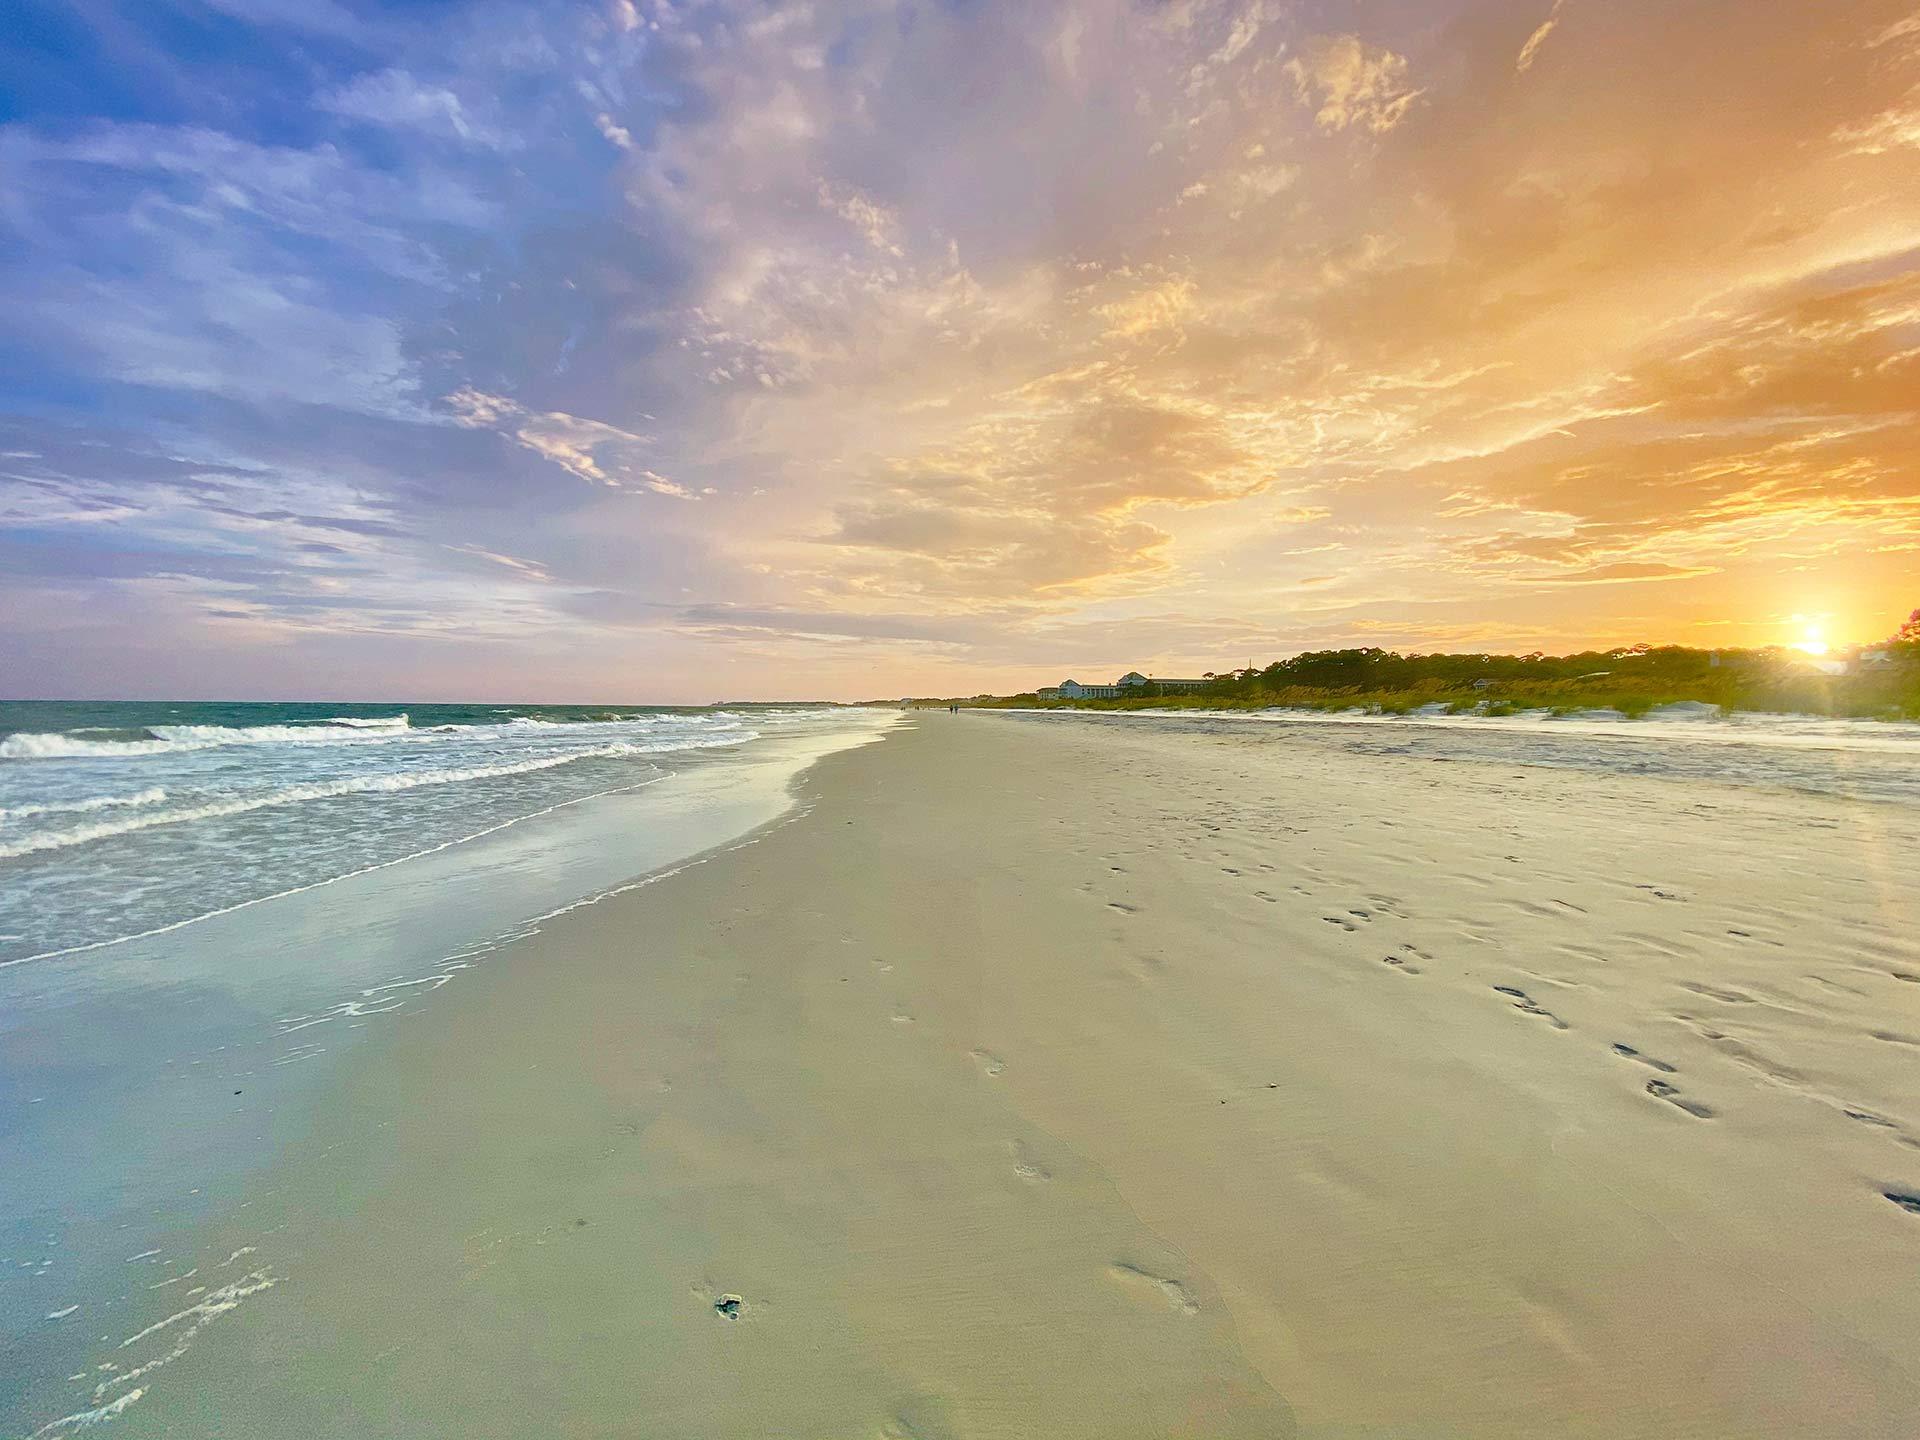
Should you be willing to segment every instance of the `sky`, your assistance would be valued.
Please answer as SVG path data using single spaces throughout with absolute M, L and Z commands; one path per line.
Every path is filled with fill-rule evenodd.
M 1878 639 L 1920 601 L 1920 14 L 1911 0 L 608 0 L 508 4 L 479 0 L 11 0 L 0 69 L 0 696 L 662 701 L 973 693 L 1121 673 L 1194 674 L 1331 646 L 1551 652 L 1645 642 L 1719 646 Z

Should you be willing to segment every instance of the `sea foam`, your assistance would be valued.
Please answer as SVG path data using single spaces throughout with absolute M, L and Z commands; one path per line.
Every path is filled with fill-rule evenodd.
M 377 742 L 406 734 L 406 726 L 345 721 L 321 724 L 236 727 L 209 725 L 155 725 L 146 727 L 146 739 L 93 739 L 71 732 L 17 733 L 0 741 L 0 759 L 21 760 L 81 758 L 132 758 L 238 745 L 282 744 L 303 745 Z
M 80 800 L 31 803 L 0 809 L 0 823 L 50 814 L 87 813 L 103 810 L 147 806 L 164 803 L 169 793 L 162 787 L 151 787 L 131 795 L 86 797 Z
M 151 828 L 234 816 L 269 808 L 348 796 L 403 792 L 423 787 L 464 783 L 543 771 L 583 760 L 641 756 L 735 745 L 758 738 L 757 732 L 744 730 L 731 734 L 654 742 L 625 742 L 585 748 L 503 764 L 430 769 L 359 776 L 296 785 L 189 806 L 104 820 L 63 830 L 42 832 L 0 845 L 0 860 L 64 849 Z

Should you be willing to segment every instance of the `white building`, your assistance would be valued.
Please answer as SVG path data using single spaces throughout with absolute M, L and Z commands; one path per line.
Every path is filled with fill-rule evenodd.
M 1119 684 L 1085 684 L 1069 678 L 1054 688 L 1057 698 L 1068 699 L 1118 698 L 1123 692 Z
M 1149 677 L 1137 671 L 1130 671 L 1111 684 L 1084 684 L 1070 678 L 1055 686 L 1041 688 L 1035 693 L 1040 700 L 1122 698 L 1149 685 L 1158 686 L 1163 693 L 1185 693 L 1200 690 L 1213 682 L 1210 678 L 1173 678 Z

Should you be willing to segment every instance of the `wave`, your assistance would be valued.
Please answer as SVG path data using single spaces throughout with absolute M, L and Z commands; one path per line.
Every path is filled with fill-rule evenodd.
M 657 770 L 651 777 L 634 783 L 565 799 L 544 808 L 500 821 L 474 832 L 457 835 L 412 852 L 278 891 L 256 896 L 144 930 L 71 945 L 34 954 L 0 960 L 0 970 L 27 963 L 104 949 L 177 931 L 204 921 L 318 889 L 429 856 L 585 802 L 638 790 L 664 779 L 666 774 Z M 14 940 L 22 937 L 10 935 L 0 938 Z
M 361 729 L 407 729 L 410 723 L 408 715 L 404 712 L 397 716 L 383 717 L 330 717 L 318 723 L 329 726 L 340 726 Z
M 176 809 L 128 816 L 30 836 L 0 846 L 0 859 L 13 859 L 36 853 L 69 848 L 155 827 L 231 817 L 264 809 L 353 795 L 397 793 L 423 787 L 472 782 L 540 771 L 587 759 L 617 758 L 732 745 L 758 738 L 757 732 L 747 730 L 732 735 L 668 742 L 644 743 L 622 742 L 501 764 L 441 768 L 313 782 Z
M 251 744 L 312 744 L 380 741 L 406 735 L 405 727 L 371 726 L 357 720 L 303 725 L 273 725 L 246 727 L 203 725 L 159 725 L 147 727 L 145 739 L 89 739 L 76 732 L 20 732 L 0 740 L 0 759 L 23 760 L 86 758 L 128 758 Z
M 303 744 L 386 739 L 404 733 L 409 727 L 403 722 L 396 726 L 387 721 L 371 722 L 354 719 L 345 719 L 303 724 L 280 724 L 238 727 L 211 725 L 154 725 L 148 727 L 149 733 L 180 748 L 202 748 L 210 746 L 280 743 Z
M 19 732 L 0 740 L 0 759 L 19 760 L 91 758 L 110 759 L 174 754 L 229 746 L 365 744 L 442 735 L 514 734 L 533 729 L 543 734 L 595 732 L 610 723 L 642 725 L 650 729 L 726 730 L 739 726 L 741 717 L 723 712 L 715 714 L 650 714 L 613 721 L 558 720 L 527 716 L 475 724 L 445 723 L 414 729 L 407 714 L 387 717 L 331 717 L 320 721 L 233 727 L 218 725 L 151 725 L 127 737 L 127 732 Z M 118 738 L 92 738 L 102 734 L 117 734 Z
M 91 797 L 76 801 L 33 803 L 7 808 L 0 808 L 0 823 L 48 814 L 69 813 L 88 813 L 108 809 L 146 806 L 163 803 L 169 793 L 163 788 L 153 787 L 131 795 Z
M 22 732 L 10 735 L 0 742 L 0 759 L 19 760 L 125 756 L 165 753 L 182 748 L 158 739 L 98 741 L 83 739 L 79 735 L 61 732 L 45 733 Z

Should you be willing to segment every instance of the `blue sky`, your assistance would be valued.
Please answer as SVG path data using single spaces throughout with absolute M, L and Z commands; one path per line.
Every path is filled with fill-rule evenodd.
M 1320 644 L 1538 648 L 1644 639 L 1753 644 L 1813 622 L 1858 639 L 1910 608 L 1920 524 L 1912 435 L 1920 226 L 1920 30 L 1909 5 L 1846 0 L 1818 8 L 1584 0 L 1080 0 L 1047 7 L 976 0 L 584 0 L 581 4 L 361 3 L 357 0 L 18 0 L 0 52 L 0 694 L 680 700 L 998 689 L 1091 668 L 1203 669 Z

